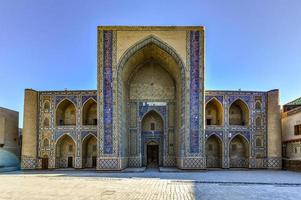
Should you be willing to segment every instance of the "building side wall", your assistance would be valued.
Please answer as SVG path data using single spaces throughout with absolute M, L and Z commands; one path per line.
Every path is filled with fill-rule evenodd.
M 282 136 L 283 158 L 283 166 L 285 169 L 294 170 L 301 170 L 301 135 L 295 135 L 294 130 L 294 126 L 297 125 L 301 124 L 301 109 L 296 109 L 282 113 L 282 121 L 281 119 L 282 127 Z
M 301 135 L 294 135 L 294 126 L 297 125 L 301 124 L 301 110 L 298 112 L 293 114 L 289 114 L 292 112 L 285 113 L 281 115 L 283 116 L 281 120 L 282 128 L 282 139 L 283 141 L 298 140 L 300 139 L 301 141 Z
M 268 120 L 268 125 L 267 129 L 268 133 L 268 167 L 271 168 L 280 168 L 282 167 L 281 160 L 282 162 L 282 157 L 281 136 L 281 117 L 280 113 L 279 96 L 279 91 L 277 90 L 273 90 L 268 92 L 268 108 L 267 112 Z
M 4 145 L 5 137 L 5 132 L 6 118 L 4 116 L 0 116 L 0 145 Z

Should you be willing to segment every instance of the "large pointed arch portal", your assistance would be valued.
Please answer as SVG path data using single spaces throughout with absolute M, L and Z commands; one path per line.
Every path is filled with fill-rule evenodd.
M 157 109 L 166 110 L 163 115 L 165 145 L 162 153 L 160 165 L 167 166 L 177 166 L 181 168 L 204 168 L 204 157 L 203 118 L 204 114 L 203 103 L 204 94 L 203 81 L 203 30 L 199 27 L 183 27 L 178 30 L 171 27 L 125 27 L 121 30 L 117 27 L 101 27 L 99 31 L 98 82 L 99 128 L 98 132 L 99 142 L 99 159 L 98 168 L 103 169 L 121 169 L 127 167 L 138 167 L 145 164 L 141 145 L 141 118 L 140 113 L 148 110 L 150 106 Z M 135 33 L 145 34 L 145 37 L 134 37 Z M 125 48 L 129 42 L 133 44 Z M 127 33 L 128 29 L 132 31 Z

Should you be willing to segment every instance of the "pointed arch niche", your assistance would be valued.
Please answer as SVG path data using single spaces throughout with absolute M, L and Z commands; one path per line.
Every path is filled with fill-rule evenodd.
M 249 143 L 246 138 L 239 134 L 238 134 L 230 141 L 229 148 L 230 166 L 232 168 L 248 168 L 249 164 Z
M 250 114 L 249 109 L 246 103 L 240 99 L 238 99 L 232 103 L 229 110 L 229 124 L 231 125 L 244 126 L 248 126 L 249 124 L 249 116 Z
M 58 106 L 56 110 L 56 124 L 57 126 L 72 125 L 76 125 L 76 108 L 74 104 L 70 100 L 66 99 L 64 99 Z
M 75 160 L 76 144 L 75 142 L 69 135 L 65 134 L 58 139 L 56 143 L 56 167 L 59 168 L 74 168 Z
M 91 98 L 90 99 L 86 101 L 83 107 L 82 112 L 82 124 L 85 125 L 97 125 L 97 104 L 95 100 Z
M 223 125 L 224 123 L 224 113 L 222 104 L 215 98 L 212 98 L 206 105 L 206 124 L 207 126 L 214 125 Z

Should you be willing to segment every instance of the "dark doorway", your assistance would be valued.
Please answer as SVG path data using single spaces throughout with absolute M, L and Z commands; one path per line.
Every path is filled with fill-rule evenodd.
M 72 168 L 73 166 L 73 158 L 72 157 L 68 157 L 68 168 Z
M 93 155 L 92 160 L 92 168 L 96 168 L 96 160 L 97 160 L 95 155 L 94 157 Z
M 48 158 L 47 157 L 43 157 L 42 160 L 42 169 L 48 169 Z
M 159 145 L 155 144 L 149 144 L 151 145 L 147 145 L 147 167 L 158 167 L 159 165 Z

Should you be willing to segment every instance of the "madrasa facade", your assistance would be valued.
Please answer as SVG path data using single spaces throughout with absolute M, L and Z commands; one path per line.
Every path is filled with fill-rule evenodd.
M 97 31 L 97 90 L 36 91 L 32 89 L 25 89 L 21 169 L 89 168 L 97 170 L 123 170 L 127 168 L 160 167 L 175 167 L 179 169 L 239 168 L 268 168 L 279 169 L 282 165 L 279 90 L 264 91 L 232 91 L 204 90 L 205 52 L 205 42 L 204 27 L 200 26 L 159 26 L 98 26 Z M 235 81 L 235 75 L 228 77 L 229 81 Z

